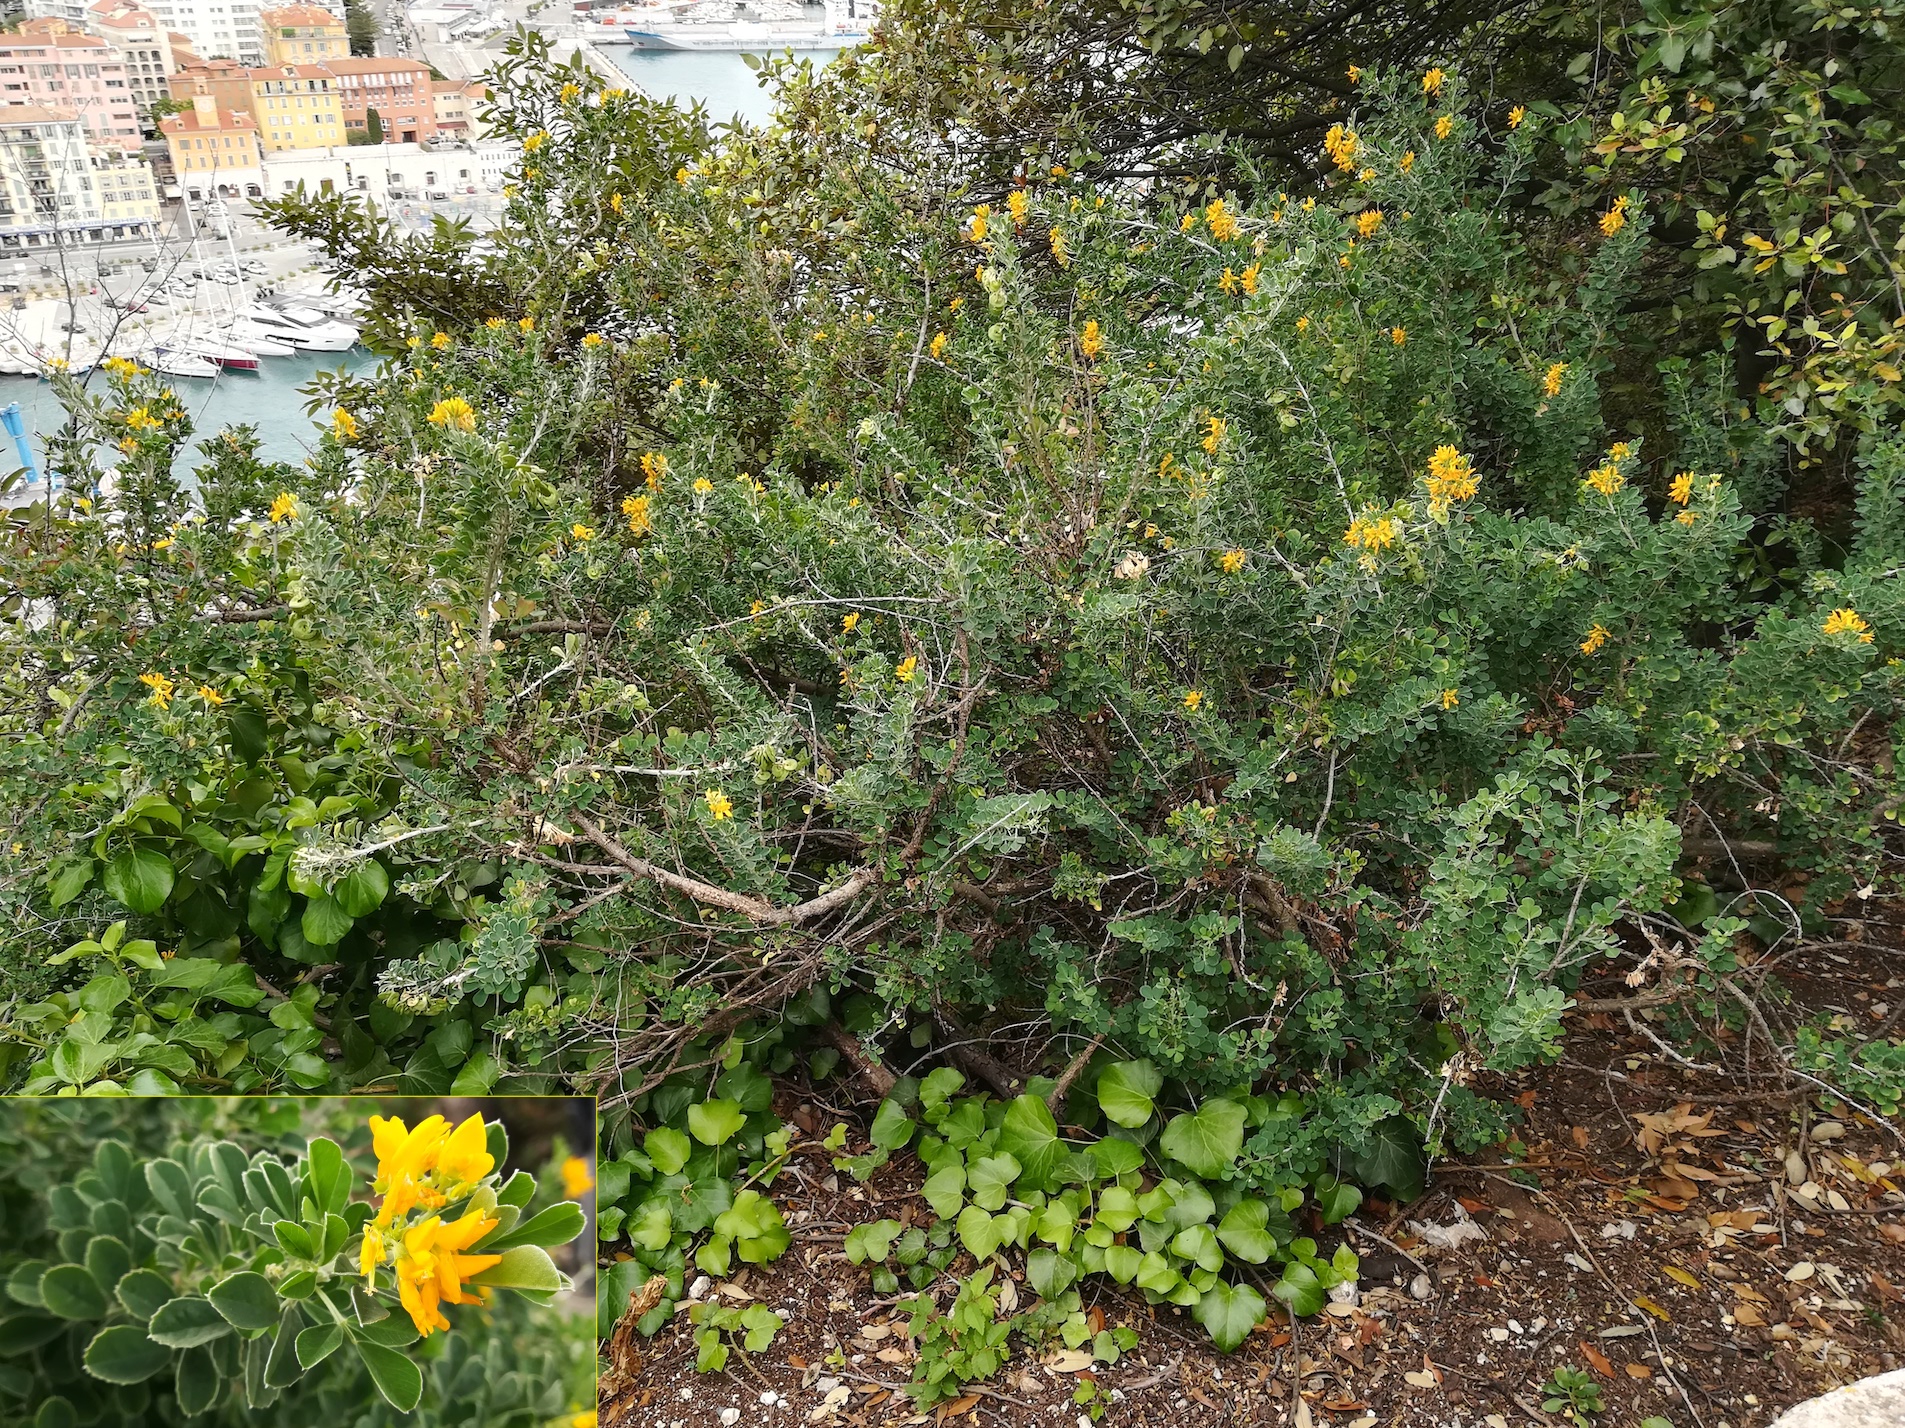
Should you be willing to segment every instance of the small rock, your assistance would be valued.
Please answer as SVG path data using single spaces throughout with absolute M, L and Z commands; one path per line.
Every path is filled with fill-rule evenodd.
M 768 1390 L 763 1392 L 760 1396 L 759 1401 L 762 1405 L 771 1407 L 780 1401 L 779 1396 L 774 1390 Z
M 1846 1129 L 1842 1122 L 1835 1121 L 1822 1121 L 1813 1126 L 1809 1134 L 1809 1139 L 1814 1142 L 1821 1142 L 1839 1139 L 1845 1135 Z
M 1859 1381 L 1798 1405 L 1776 1421 L 1772 1428 L 1894 1428 L 1905 1419 L 1905 1371 L 1896 1371 Z
M 1510 1330 L 1500 1327 L 1492 1327 L 1487 1330 L 1488 1337 L 1498 1343 L 1507 1341 L 1510 1337 Z
M 1784 1164 L 1788 1182 L 1795 1187 L 1803 1185 L 1810 1177 L 1804 1159 L 1796 1149 L 1788 1152 L 1785 1158 Z
M 732 1428 L 739 1423 L 741 1416 L 741 1411 L 738 1407 L 723 1407 L 718 1414 L 719 1421 L 724 1428 Z
M 1415 1299 L 1426 1301 L 1433 1295 L 1433 1285 L 1429 1275 L 1425 1273 L 1419 1273 L 1410 1283 L 1408 1287 L 1410 1295 Z
M 692 1300 L 699 1300 L 707 1294 L 712 1285 L 712 1281 L 710 1277 L 704 1274 L 699 1276 L 691 1282 L 688 1291 L 688 1297 Z

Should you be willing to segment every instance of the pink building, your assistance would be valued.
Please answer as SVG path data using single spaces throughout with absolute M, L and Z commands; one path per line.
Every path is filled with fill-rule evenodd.
M 72 33 L 63 21 L 51 18 L 26 21 L 15 34 L 0 34 L 0 119 L 6 106 L 29 106 L 66 109 L 77 113 L 92 144 L 136 152 L 143 146 L 137 102 L 125 61 L 119 51 L 95 36 Z

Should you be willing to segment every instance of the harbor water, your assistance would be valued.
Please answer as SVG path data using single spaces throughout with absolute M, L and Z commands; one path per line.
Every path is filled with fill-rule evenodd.
M 725 122 L 737 117 L 751 123 L 765 123 L 772 115 L 771 93 L 759 85 L 757 72 L 747 66 L 740 53 L 716 51 L 639 51 L 625 45 L 601 44 L 597 51 L 613 60 L 646 94 L 669 99 L 683 107 L 696 100 L 704 104 L 712 121 Z M 795 57 L 822 66 L 839 54 L 838 48 L 795 51 Z

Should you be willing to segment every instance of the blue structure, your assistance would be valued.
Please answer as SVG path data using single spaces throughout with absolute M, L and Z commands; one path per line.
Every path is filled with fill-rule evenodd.
M 32 450 L 24 416 L 18 403 L 14 402 L 0 410 L 0 425 L 4 426 L 6 434 L 13 440 L 21 468 L 26 472 L 28 487 L 40 484 L 42 477 Z

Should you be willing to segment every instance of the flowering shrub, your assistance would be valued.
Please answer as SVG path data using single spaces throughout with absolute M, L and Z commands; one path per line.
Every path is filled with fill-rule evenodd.
M 496 254 L 478 259 L 446 232 L 412 246 L 334 195 L 279 207 L 370 291 L 388 364 L 314 389 L 322 434 L 305 471 L 271 470 L 229 442 L 189 495 L 160 468 L 8 523 L 1 560 L 22 612 L 7 628 L 5 791 L 20 835 L 5 890 L 24 944 L 86 970 L 11 969 L 6 1029 L 20 1073 L 41 1090 L 155 1076 L 534 1088 L 558 1078 L 603 1094 L 625 1278 L 771 1255 L 784 1232 L 761 1190 L 779 1156 L 768 1077 L 848 1070 L 885 1091 L 891 1055 L 942 1059 L 990 1089 L 970 1142 L 1046 1105 L 1053 1157 L 1135 1131 L 1224 1200 L 1339 1206 L 1348 1179 L 1406 1197 L 1428 1146 L 1485 1142 L 1504 1126 L 1481 1078 L 1553 1056 L 1572 994 L 1607 971 L 1710 1005 L 1750 941 L 1735 850 L 1759 844 L 1809 879 L 1796 915 L 1896 878 L 1887 820 L 1905 797 L 1892 754 L 1905 448 L 1872 434 L 1859 449 L 1856 517 L 1839 545 L 1780 512 L 1780 434 L 1739 406 L 1726 353 L 1636 366 L 1634 293 L 1655 249 L 1645 194 L 1615 194 L 1571 225 L 1517 208 L 1546 142 L 1540 111 L 1477 101 L 1460 76 L 1368 70 L 1301 189 L 1234 155 L 1235 192 L 1094 183 L 1057 164 L 1020 174 L 1011 198 L 941 185 L 933 162 L 901 166 L 794 74 L 785 126 L 711 142 L 693 125 L 530 48 L 498 80 L 500 130 L 539 138 Z M 387 1257 L 452 1256 L 425 1322 L 462 1293 L 460 1215 Z M 1104 1077 L 1143 1064 L 1144 1118 L 1127 1126 L 1103 1102 Z M 105 434 L 153 397 L 129 374 L 83 419 Z M 1805 1048 L 1852 1096 L 1886 1059 Z M 854 1169 L 904 1146 L 900 1088 Z M 1767 574 L 1756 533 L 1779 518 L 1792 563 Z M 973 1047 L 1005 1025 L 1036 1025 L 1033 1042 Z
M 294 1156 L 245 1151 L 230 1140 L 201 1139 L 140 1164 L 117 1138 L 99 1141 L 89 1167 L 42 1187 L 50 1256 L 9 1261 L 6 1289 L 13 1310 L 0 1326 L 14 1372 L 5 1390 L 40 1421 L 148 1422 L 158 1418 L 241 1417 L 287 1399 L 286 1412 L 366 1412 L 378 1396 L 393 1412 L 439 1422 L 458 1399 L 467 1410 L 453 1421 L 520 1425 L 544 1421 L 567 1401 L 566 1374 L 548 1359 L 516 1352 L 483 1330 L 480 1353 L 500 1380 L 480 1396 L 456 1386 L 471 1351 L 457 1348 L 431 1356 L 410 1346 L 449 1326 L 440 1303 L 485 1306 L 465 1313 L 518 1319 L 491 1298 L 548 1306 L 566 1283 L 543 1247 L 567 1243 L 585 1227 L 579 1207 L 563 1200 L 525 1216 L 538 1185 L 520 1170 L 503 1183 L 493 1171 L 507 1149 L 502 1127 L 475 1116 L 451 1132 L 438 1116 L 405 1134 L 400 1120 L 379 1124 L 376 1186 L 364 1185 L 336 1141 L 315 1136 Z M 386 1259 L 395 1272 L 381 1284 L 367 1271 Z M 353 1198 L 374 1187 L 381 1200 Z

